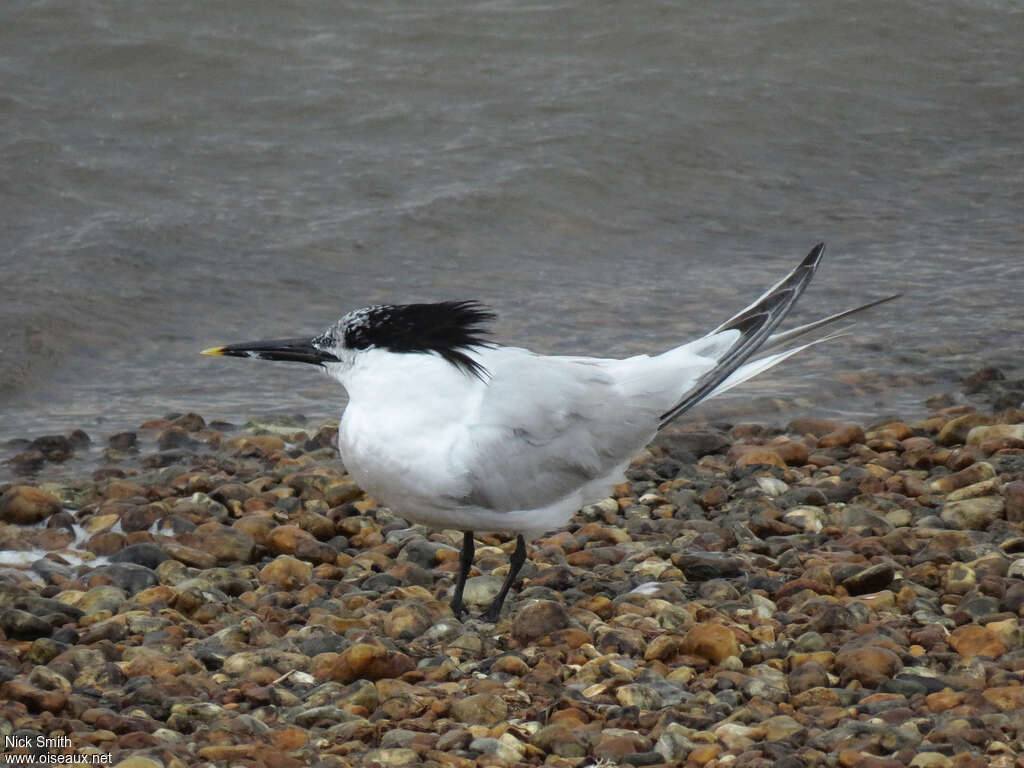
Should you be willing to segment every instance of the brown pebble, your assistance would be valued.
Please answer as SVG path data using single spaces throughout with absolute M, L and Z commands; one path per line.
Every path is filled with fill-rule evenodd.
M 0 498 L 0 520 L 21 525 L 31 525 L 42 521 L 54 514 L 61 511 L 62 505 L 59 499 L 52 495 L 32 486 L 16 485 L 7 489 Z
M 569 623 L 569 616 L 564 607 L 558 602 L 546 600 L 539 600 L 528 603 L 517 611 L 513 618 L 512 625 L 512 636 L 521 645 L 527 645 L 557 630 L 567 627 Z
M 982 446 L 986 453 L 994 451 L 983 447 L 990 444 L 995 451 L 1002 447 L 1019 447 L 1018 443 L 1024 439 L 1024 424 L 993 424 L 993 420 L 989 420 L 989 425 L 981 424 L 969 431 L 964 442 L 969 446 Z
M 259 757 L 261 750 L 260 746 L 255 744 L 245 744 L 237 745 L 224 744 L 220 745 L 213 745 L 200 748 L 197 753 L 200 758 L 213 762 L 217 761 L 234 762 L 240 760 L 253 760 Z
M 790 701 L 793 707 L 797 709 L 826 707 L 838 705 L 840 700 L 836 692 L 830 688 L 821 686 L 816 686 L 795 694 L 791 697 Z
M 993 631 L 985 627 L 971 624 L 959 627 L 952 632 L 948 639 L 949 645 L 965 660 L 980 656 L 995 659 L 1006 653 L 1007 649 L 1000 637 Z
M 147 497 L 147 490 L 141 486 L 126 480 L 117 479 L 119 480 L 113 480 L 106 485 L 103 491 L 104 498 L 108 500 L 120 500 L 138 497 L 144 499 Z
M 290 751 L 301 748 L 308 742 L 308 735 L 306 731 L 297 727 L 286 727 L 279 730 L 273 731 L 269 734 L 270 741 L 276 748 L 285 751 Z
M 261 583 L 274 585 L 287 589 L 294 589 L 308 584 L 312 577 L 312 565 L 288 555 L 281 555 L 266 565 L 259 573 L 259 579 Z
M 661 660 L 671 660 L 683 652 L 684 644 L 684 636 L 669 634 L 660 634 L 651 641 L 646 649 L 644 657 L 646 661 Z
M 410 600 L 397 605 L 390 610 L 385 619 L 384 625 L 385 633 L 390 638 L 401 640 L 410 640 L 420 635 L 432 626 L 436 620 L 429 607 L 419 600 Z
M 529 667 L 523 659 L 515 655 L 507 654 L 497 658 L 491 667 L 491 673 L 507 674 L 520 677 L 529 673 Z
M 214 554 L 181 544 L 173 540 L 165 540 L 161 545 L 168 556 L 186 565 L 202 569 L 212 568 L 216 566 L 218 560 Z
M 995 471 L 992 465 L 987 462 L 977 462 L 960 471 L 953 474 L 938 478 L 930 483 L 931 489 L 941 493 L 946 493 L 995 477 Z
M 91 536 L 85 546 L 88 551 L 97 556 L 108 556 L 116 553 L 123 549 L 126 545 L 126 538 L 123 534 L 109 531 Z
M 730 629 L 719 624 L 705 623 L 694 626 L 686 635 L 682 643 L 680 650 L 684 653 L 701 657 L 717 665 L 729 657 L 739 655 L 739 647 L 735 636 Z
M 274 527 L 268 534 L 266 540 L 266 547 L 276 554 L 295 554 L 297 542 L 302 539 L 310 540 L 314 538 L 310 533 L 293 524 L 287 524 Z
M 778 442 L 771 442 L 768 447 L 774 452 L 789 466 L 802 466 L 807 464 L 810 454 L 810 450 L 805 443 L 797 440 L 783 438 Z
M 582 758 L 587 755 L 588 747 L 581 736 L 582 731 L 559 724 L 552 724 L 542 728 L 531 737 L 530 743 L 544 752 L 564 758 Z
M 404 653 L 393 651 L 383 647 L 364 643 L 357 643 L 339 654 L 321 654 L 335 657 L 327 660 L 327 664 L 315 665 L 318 656 L 314 658 L 315 676 L 319 678 L 326 678 L 344 683 L 348 683 L 360 678 L 373 681 L 388 678 L 396 678 L 414 668 L 416 662 Z
M 741 451 L 736 462 L 736 467 L 743 467 L 755 465 L 766 465 L 775 466 L 784 469 L 787 465 L 780 455 L 775 451 L 763 446 L 752 446 L 745 450 Z
M 164 585 L 158 585 L 141 591 L 134 596 L 133 600 L 139 605 L 145 606 L 154 605 L 165 604 L 169 605 L 177 593 L 172 587 Z
M 590 717 L 583 711 L 575 707 L 570 707 L 552 712 L 548 718 L 548 723 L 561 725 L 571 729 L 576 728 L 590 722 Z
M 1005 711 L 1019 712 L 1024 709 L 1024 685 L 1013 685 L 1009 686 L 1000 686 L 987 689 L 982 694 L 987 701 L 999 709 Z
M 1015 480 L 1006 484 L 1003 489 L 1005 505 L 1004 508 L 1006 519 L 1012 523 L 1019 523 L 1024 522 L 1024 481 L 1020 480 Z
M 703 766 L 715 759 L 722 753 L 722 747 L 717 744 L 701 744 L 696 747 L 689 753 L 688 762 L 698 766 Z
M 490 693 L 480 693 L 456 700 L 452 705 L 452 715 L 460 722 L 470 724 L 478 724 L 492 726 L 505 721 L 508 715 L 508 708 L 504 700 L 498 695 Z
M 15 680 L 9 680 L 0 687 L 0 697 L 22 703 L 32 712 L 45 712 L 59 713 L 66 705 L 68 701 L 67 695 L 58 691 L 46 691 L 38 689 L 26 682 Z
M 181 543 L 201 549 L 214 555 L 218 563 L 227 564 L 235 562 L 249 563 L 254 553 L 255 543 L 251 537 L 243 531 L 213 521 L 199 525 L 193 532 L 178 537 Z
M 167 514 L 166 510 L 155 504 L 141 505 L 131 504 L 120 508 L 121 527 L 126 533 L 130 533 L 146 531 L 158 520 Z M 106 505 L 100 509 L 107 509 Z
M 865 434 L 863 430 L 859 425 L 853 424 L 843 424 L 834 430 L 821 437 L 818 443 L 818 448 L 827 448 L 839 446 L 847 446 L 865 442 Z
M 853 680 L 858 680 L 867 688 L 876 688 L 899 672 L 903 666 L 898 655 L 887 648 L 875 646 L 864 646 L 836 654 L 835 664 L 844 685 Z
M 232 527 L 249 535 L 257 545 L 266 546 L 271 531 L 279 527 L 271 515 L 264 513 L 256 513 L 247 515 L 234 521 Z M 277 552 L 277 554 L 291 554 L 294 552 Z
M 821 663 L 812 661 L 793 668 L 788 677 L 788 682 L 791 693 L 799 693 L 817 687 L 829 687 L 829 682 L 827 670 Z
M 951 419 L 942 427 L 935 440 L 941 445 L 950 446 L 961 444 L 965 444 L 969 433 L 974 427 L 985 425 L 991 425 L 994 421 L 993 417 L 978 413 L 969 413 Z
M 884 437 L 902 441 L 912 436 L 914 432 L 905 422 L 890 422 L 879 427 L 874 431 Z
M 623 729 L 611 729 L 601 733 L 593 749 L 593 756 L 599 760 L 615 763 L 620 762 L 621 758 L 641 752 L 645 752 L 650 749 L 651 743 L 649 739 L 636 732 Z
M 229 439 L 225 444 L 227 451 L 233 455 L 252 455 L 254 451 L 257 454 L 269 455 L 276 451 L 283 451 L 286 447 L 285 442 L 281 437 L 274 435 L 246 435 Z
M 720 485 L 715 485 L 700 494 L 697 500 L 701 507 L 706 510 L 716 508 L 725 502 L 728 498 L 728 493 L 727 489 Z
M 947 688 L 941 691 L 927 695 L 925 699 L 925 703 L 928 710 L 934 713 L 940 713 L 958 706 L 966 699 L 966 693 L 962 691 L 957 691 Z

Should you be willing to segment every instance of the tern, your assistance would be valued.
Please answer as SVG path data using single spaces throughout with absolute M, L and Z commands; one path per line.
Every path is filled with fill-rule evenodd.
M 700 338 L 659 354 L 616 359 L 544 355 L 491 342 L 486 327 L 496 316 L 477 300 L 376 306 L 351 311 L 316 337 L 238 343 L 203 350 L 203 354 L 318 364 L 347 391 L 349 401 L 339 422 L 338 447 L 346 469 L 365 491 L 403 517 L 432 528 L 463 531 L 459 570 L 450 604 L 456 618 L 466 614 L 462 593 L 474 559 L 474 531 L 516 533 L 516 544 L 504 583 L 482 618 L 495 622 L 527 556 L 526 541 L 565 525 L 579 508 L 608 496 L 613 485 L 621 481 L 631 458 L 653 439 L 658 431 L 700 402 L 724 392 L 814 344 L 833 338 L 837 333 L 794 346 L 787 344 L 797 337 L 898 296 L 890 296 L 781 333 L 772 334 L 810 282 L 820 262 L 825 246 L 819 243 L 799 265 L 747 307 Z M 753 353 L 782 349 L 752 360 Z

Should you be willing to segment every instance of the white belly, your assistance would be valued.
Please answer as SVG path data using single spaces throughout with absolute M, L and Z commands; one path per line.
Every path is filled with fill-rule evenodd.
M 348 471 L 363 489 L 404 517 L 424 522 L 417 513 L 425 507 L 455 505 L 462 491 L 446 457 L 450 452 L 450 437 L 445 430 L 430 429 L 421 424 L 416 430 L 388 426 L 388 422 L 349 406 L 339 427 L 339 451 Z

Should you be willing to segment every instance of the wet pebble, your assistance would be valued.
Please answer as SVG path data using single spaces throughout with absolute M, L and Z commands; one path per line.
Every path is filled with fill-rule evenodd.
M 30 525 L 41 522 L 50 516 L 61 511 L 62 507 L 60 500 L 50 494 L 35 487 L 15 485 L 9 488 L 0 495 L 0 521 L 21 525 Z

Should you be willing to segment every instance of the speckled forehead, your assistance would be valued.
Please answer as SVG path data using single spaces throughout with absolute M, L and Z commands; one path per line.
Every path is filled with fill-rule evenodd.
M 342 317 L 337 324 L 337 329 L 343 333 L 350 330 L 356 330 L 367 327 L 372 324 L 374 317 L 379 316 L 385 313 L 387 308 L 383 305 L 373 305 L 366 307 L 351 311 Z
M 374 319 L 387 313 L 387 305 L 374 305 L 350 311 L 343 316 L 320 337 L 316 342 L 332 346 L 350 342 L 354 336 L 359 335 L 374 324 Z

